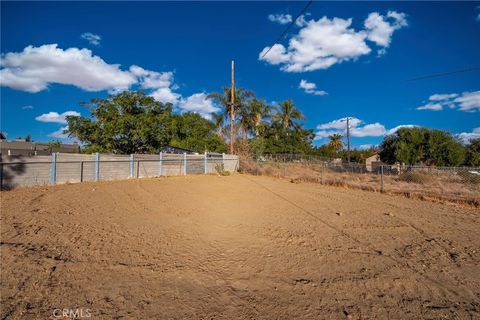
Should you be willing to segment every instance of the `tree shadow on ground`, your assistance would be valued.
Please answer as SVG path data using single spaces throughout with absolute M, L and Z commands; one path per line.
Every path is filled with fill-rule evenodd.
M 14 181 L 16 176 L 24 174 L 26 170 L 25 160 L 25 156 L 11 156 L 7 157 L 1 156 L 0 173 L 0 190 L 11 190 L 16 186 Z

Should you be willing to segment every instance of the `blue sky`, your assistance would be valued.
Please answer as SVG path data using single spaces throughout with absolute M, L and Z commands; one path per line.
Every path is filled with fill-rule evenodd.
M 291 98 L 307 117 L 306 127 L 314 129 L 318 135 L 316 144 L 325 143 L 327 134 L 343 131 L 343 124 L 337 121 L 347 116 L 356 118 L 352 121 L 352 145 L 357 146 L 378 144 L 385 135 L 402 125 L 418 125 L 447 130 L 463 138 L 480 137 L 480 72 L 470 72 L 409 82 L 405 80 L 420 76 L 480 66 L 480 2 L 313 2 L 302 20 L 298 20 L 287 36 L 261 60 L 260 53 L 276 39 L 290 21 L 304 6 L 306 2 L 145 2 L 141 3 L 119 2 L 1 2 L 1 129 L 12 139 L 29 133 L 37 142 L 64 138 L 58 132 L 65 126 L 64 114 L 88 115 L 88 110 L 78 104 L 119 90 L 142 88 L 159 100 L 175 102 L 177 112 L 196 111 L 206 116 L 219 108 L 206 98 L 206 93 L 218 91 L 229 82 L 230 60 L 235 59 L 237 85 L 250 89 L 271 103 Z

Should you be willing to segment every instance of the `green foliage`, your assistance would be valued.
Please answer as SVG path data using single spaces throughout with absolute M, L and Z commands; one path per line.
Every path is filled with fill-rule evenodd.
M 172 104 L 163 104 L 146 95 L 142 91 L 136 92 L 125 92 L 102 99 L 92 99 L 89 106 L 91 114 L 89 118 L 85 117 L 67 116 L 69 136 L 75 137 L 84 144 L 83 152 L 107 152 L 120 154 L 141 153 L 157 153 L 165 146 L 170 145 L 200 152 L 207 150 L 221 152 L 226 150 L 224 142 L 216 135 L 214 123 L 190 113 L 183 115 L 172 115 Z
M 480 166 L 480 139 L 474 139 L 470 141 L 466 148 L 465 163 L 465 165 L 469 166 L 473 166 L 477 167 Z
M 318 156 L 332 159 L 337 157 L 337 152 L 328 144 L 323 144 L 325 145 L 318 146 L 313 148 L 311 152 L 314 155 Z
M 398 180 L 410 183 L 425 184 L 431 182 L 433 179 L 432 175 L 426 173 L 418 172 L 404 172 L 398 176 Z
M 226 126 L 228 125 L 224 122 L 229 122 L 229 126 L 233 126 L 233 130 L 236 131 L 235 125 L 242 130 L 245 137 L 248 135 L 248 130 L 251 123 L 251 112 L 247 112 L 248 108 L 247 106 L 254 97 L 255 96 L 253 92 L 240 88 L 235 88 L 234 98 L 235 104 L 231 105 L 231 87 L 224 87 L 223 92 L 217 93 L 211 93 L 207 97 L 217 102 L 223 109 L 221 114 L 214 114 L 213 116 L 216 124 L 219 129 L 219 132 L 223 132 L 225 136 L 227 132 Z
M 335 151 L 337 154 L 343 147 L 342 135 L 338 134 L 333 134 L 329 136 L 329 147 Z
M 287 100 L 280 103 L 276 109 L 277 112 L 272 116 L 275 122 L 280 124 L 285 129 L 289 129 L 297 127 L 300 127 L 298 121 L 306 119 L 305 117 L 301 112 L 295 105 L 291 100 Z
M 305 117 L 291 100 L 287 100 L 274 107 L 269 105 L 263 100 L 257 99 L 251 91 L 240 88 L 235 91 L 234 126 L 238 140 L 246 141 L 250 154 L 257 157 L 265 153 L 307 153 L 311 152 L 314 135 L 313 130 L 304 129 L 300 123 Z M 230 88 L 225 87 L 222 93 L 213 93 L 208 96 L 224 107 L 222 114 L 213 115 L 219 136 L 226 137 L 228 134 L 231 119 Z M 242 144 L 237 143 L 237 149 Z
M 306 154 L 311 152 L 312 148 L 312 143 L 315 135 L 312 129 L 304 129 L 298 125 L 291 128 L 286 128 L 280 123 L 275 122 L 266 129 L 264 135 L 265 149 L 265 153 L 291 153 Z
M 238 112 L 240 128 L 242 129 L 244 137 L 248 139 L 248 135 L 252 135 L 256 137 L 260 136 L 263 132 L 266 126 L 268 126 L 267 120 L 271 117 L 271 107 L 264 100 L 260 100 L 256 98 L 252 98 L 245 103 L 240 104 L 239 112 Z
M 91 113 L 90 117 L 67 116 L 69 136 L 78 139 L 83 145 L 82 152 L 102 152 L 123 154 L 138 153 L 157 153 L 167 145 L 199 152 L 209 151 L 216 152 L 227 152 L 228 132 L 232 123 L 236 138 L 235 144 L 239 152 L 246 149 L 253 156 L 257 158 L 266 153 L 312 154 L 330 158 L 347 158 L 347 154 L 343 147 L 342 136 L 338 134 L 331 134 L 329 144 L 313 147 L 314 131 L 303 127 L 304 116 L 291 100 L 282 101 L 275 107 L 258 98 L 251 92 L 237 87 L 234 109 L 230 103 L 230 88 L 225 87 L 222 93 L 213 93 L 208 96 L 224 107 L 223 112 L 212 115 L 212 122 L 195 113 L 173 114 L 173 105 L 160 103 L 141 92 L 125 92 L 102 99 L 92 99 L 89 105 Z M 480 139 L 473 140 L 466 148 L 448 132 L 416 127 L 414 128 L 400 128 L 395 134 L 385 137 L 379 149 L 382 161 L 391 164 L 399 162 L 409 165 L 422 164 L 441 166 L 455 166 L 463 164 L 470 166 L 480 166 Z M 352 150 L 350 155 L 353 162 L 364 162 L 366 158 L 374 154 L 378 150 Z
M 185 149 L 195 151 L 200 153 L 206 150 L 213 152 L 217 152 L 221 153 L 227 151 L 227 147 L 225 143 L 216 133 L 215 124 L 196 113 L 188 112 L 181 115 L 172 115 L 172 139 L 170 144 L 171 146 Z
M 368 148 L 370 149 L 363 150 L 355 149 L 351 150 L 350 154 L 350 158 L 351 162 L 360 163 L 365 163 L 365 160 L 370 157 L 376 154 L 377 150 L 374 148 Z M 345 160 L 347 159 L 347 151 L 343 150 L 340 154 L 341 158 Z
M 401 128 L 394 134 L 386 137 L 380 146 L 380 156 L 382 161 L 391 164 L 398 162 L 403 163 L 408 165 L 425 164 L 440 166 L 456 166 L 464 163 L 465 147 L 449 133 L 445 131 L 429 129 L 418 127 L 412 128 Z
M 255 158 L 253 159 L 257 159 L 265 153 L 266 143 L 264 138 L 262 137 L 254 137 L 254 138 L 248 140 L 248 145 L 251 155 Z
M 218 163 L 215 165 L 215 169 L 219 175 L 224 176 L 229 176 L 230 174 L 230 172 L 225 170 L 224 168 L 224 164 L 222 163 Z

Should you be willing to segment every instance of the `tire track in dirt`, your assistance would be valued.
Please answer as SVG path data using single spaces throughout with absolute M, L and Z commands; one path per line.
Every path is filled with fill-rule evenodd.
M 389 215 L 391 220 L 395 220 L 401 223 L 404 227 L 409 228 L 422 237 L 427 242 L 435 244 L 439 250 L 443 252 L 444 254 L 455 267 L 460 267 L 458 259 L 458 253 L 448 247 L 437 239 L 438 236 L 434 236 L 429 233 L 420 227 L 414 224 L 409 222 L 405 219 L 399 217 L 398 214 L 386 214 Z M 387 200 L 382 200 L 376 201 L 380 204 L 396 209 L 397 213 L 403 207 L 393 204 Z M 369 204 L 369 202 L 360 196 L 352 193 L 347 196 L 356 199 L 356 201 L 366 204 Z M 458 218 L 458 215 L 451 214 L 437 211 L 436 214 L 444 215 L 449 217 Z M 364 210 L 370 210 L 373 208 L 370 207 L 365 209 L 350 210 L 349 213 L 355 213 L 360 212 Z M 475 215 L 472 214 L 468 217 L 471 218 L 472 222 L 476 222 L 477 220 Z M 405 256 L 397 249 L 395 249 L 398 255 L 402 257 Z M 426 206 L 431 206 L 436 204 L 426 203 L 421 203 Z M 305 194 L 305 196 L 309 197 L 312 199 L 310 195 Z M 379 195 L 379 199 L 383 196 Z M 369 225 L 368 228 L 372 228 Z
M 416 273 L 421 266 L 420 256 L 427 253 L 429 262 L 435 257 L 427 250 L 441 251 L 436 244 L 415 245 L 423 235 L 382 212 L 393 207 L 383 204 L 384 196 L 358 191 L 344 192 L 339 188 L 300 184 L 260 177 L 256 181 L 282 196 L 285 200 L 240 175 L 229 177 L 200 176 L 171 179 L 145 179 L 55 186 L 44 190 L 22 190 L 6 193 L 5 212 L 2 229 L 2 241 L 45 246 L 67 252 L 72 261 L 65 262 L 28 255 L 24 255 L 16 249 L 1 259 L 7 274 L 2 292 L 7 306 L 0 315 L 15 319 L 23 316 L 38 319 L 50 316 L 52 307 L 73 305 L 93 307 L 94 318 L 105 319 L 116 317 L 135 318 L 323 319 L 356 318 L 475 318 L 479 305 L 472 305 Z M 465 239 L 467 244 L 476 245 L 478 241 L 471 228 L 465 227 L 465 221 L 459 221 L 458 230 L 446 234 L 445 239 Z M 399 210 L 416 210 L 427 217 L 435 217 L 435 206 L 417 205 L 417 201 L 407 199 L 395 204 Z M 30 199 L 44 193 L 44 199 L 37 201 L 39 212 L 31 212 L 31 208 L 19 208 L 14 204 L 20 199 Z M 420 227 L 428 232 L 440 234 L 450 220 L 440 214 L 438 223 Z M 413 241 L 414 245 L 399 253 L 389 251 L 397 246 L 389 236 L 390 232 L 400 240 Z M 443 259 L 438 262 L 439 268 L 424 270 L 431 278 L 442 268 L 452 277 L 453 265 Z M 406 212 L 401 218 L 416 225 L 423 219 L 412 219 L 412 212 Z M 480 278 L 472 276 L 473 283 L 462 283 L 469 288 L 477 289 Z M 15 230 L 5 235 L 4 231 L 14 229 L 15 222 L 21 235 L 14 239 Z M 411 270 L 397 264 L 397 260 L 410 265 Z M 20 292 L 16 303 L 11 299 L 16 291 Z M 471 268 L 480 261 L 474 255 Z M 452 287 L 447 279 L 445 286 Z M 386 251 L 393 259 L 386 257 Z
M 391 260 L 397 264 L 419 275 L 426 280 L 435 285 L 456 296 L 461 298 L 465 301 L 469 300 L 473 297 L 468 297 L 464 296 L 455 290 L 446 286 L 442 283 L 425 274 L 425 273 L 409 265 L 398 259 L 399 258 L 404 258 L 404 257 L 401 253 L 397 251 L 398 258 L 393 256 L 384 254 L 382 251 L 378 250 L 370 244 L 359 240 L 343 230 L 336 226 L 319 217 L 310 211 L 297 204 L 291 200 L 280 194 L 272 190 L 264 185 L 245 176 L 242 176 L 246 179 L 255 184 L 268 191 L 284 201 L 295 207 L 299 209 L 307 215 L 322 223 L 340 234 L 351 241 L 355 242 L 371 251 L 372 254 L 376 254 L 380 256 L 383 256 Z

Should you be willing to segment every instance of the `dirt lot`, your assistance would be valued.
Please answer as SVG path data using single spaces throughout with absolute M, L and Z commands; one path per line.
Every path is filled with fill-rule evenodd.
M 93 319 L 373 319 L 480 319 L 480 210 L 416 200 L 364 191 L 245 175 L 235 175 L 229 177 L 199 176 L 77 184 L 14 190 L 1 193 L 1 319 L 51 319 L 55 309 L 87 309 Z

